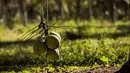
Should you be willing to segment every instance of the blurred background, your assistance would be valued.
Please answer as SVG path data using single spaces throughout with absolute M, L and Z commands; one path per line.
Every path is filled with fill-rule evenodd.
M 60 60 L 54 62 L 50 62 L 50 65 L 55 66 L 55 65 L 66 66 L 89 66 L 93 67 L 100 66 L 118 66 L 120 67 L 124 62 L 128 60 L 128 52 L 130 44 L 130 10 L 130 0 L 48 0 L 48 9 L 47 8 L 47 0 L 0 0 L 0 63 L 1 67 L 0 68 L 1 71 L 5 70 L 6 72 L 7 68 L 3 66 L 22 65 L 31 65 L 44 64 L 45 62 L 45 58 L 42 58 L 33 54 L 32 44 L 33 44 L 35 38 L 34 38 L 29 41 L 19 41 L 20 37 L 21 36 L 30 29 L 36 26 L 40 23 L 40 8 L 43 7 L 44 11 L 44 15 L 45 19 L 43 20 L 47 21 L 47 10 L 48 10 L 49 18 L 48 16 L 49 21 L 49 25 L 51 25 L 57 21 L 59 20 L 59 22 L 55 24 L 57 25 L 55 26 L 69 26 L 67 27 L 51 28 L 53 29 L 48 31 L 55 31 L 59 33 L 60 33 L 61 37 L 62 37 L 61 52 L 62 59 L 58 59 Z M 9 71 L 14 70 L 21 70 L 21 68 L 10 67 Z M 23 71 L 24 67 L 22 67 Z
M 80 19 L 81 20 L 90 20 L 92 18 L 100 20 L 107 20 L 111 22 L 115 22 L 119 20 L 128 20 L 130 8 L 129 10 L 129 0 L 104 0 L 80 0 L 82 1 L 76 0 L 52 0 L 48 2 L 49 8 L 49 19 L 51 20 L 56 19 L 60 18 L 59 19 L 63 21 L 64 20 L 68 20 L 72 19 L 76 20 Z M 46 15 L 46 11 L 47 9 L 46 4 L 46 0 L 11 0 L 1 0 L 0 3 L 0 20 L 1 24 L 5 24 L 9 29 L 12 29 L 13 28 L 13 24 L 18 23 L 21 25 L 27 26 L 28 24 L 29 23 L 38 21 L 39 17 L 40 6 L 41 7 L 43 7 L 45 15 Z
M 44 8 L 44 12 L 45 22 L 47 19 L 47 9 L 48 11 L 49 16 L 48 18 L 50 22 L 50 24 L 52 24 L 57 21 L 60 20 L 62 23 L 63 24 L 58 23 L 61 25 L 77 26 L 78 31 L 82 31 L 80 30 L 84 27 L 83 26 L 95 25 L 97 26 L 99 25 L 103 25 L 98 27 L 99 28 L 103 26 L 112 26 L 119 25 L 119 29 L 127 28 L 128 25 L 126 27 L 125 24 L 128 24 L 129 24 L 128 19 L 129 21 L 130 12 L 130 8 L 129 10 L 130 5 L 129 4 L 129 0 L 104 0 L 80 0 L 82 1 L 76 0 L 52 0 L 48 2 L 48 10 L 47 7 L 47 1 L 45 0 L 32 0 L 34 1 L 28 0 L 0 0 L 0 20 L 1 30 L 2 28 L 3 27 L 9 29 L 9 31 L 11 30 L 18 31 L 22 33 L 23 33 L 23 30 L 27 27 L 34 26 L 33 24 L 38 25 L 40 21 L 40 8 L 42 7 Z M 69 23 L 65 24 L 62 22 L 65 22 L 68 21 L 72 22 L 72 24 Z M 84 29 L 83 33 L 85 33 L 87 34 Z M 77 34 L 80 35 L 84 35 L 82 34 Z M 120 25 L 121 23 L 122 24 L 124 25 Z M 3 39 L 2 37 L 1 40 Z M 94 31 L 93 29 L 92 31 Z M 16 36 L 15 38 L 17 38 Z

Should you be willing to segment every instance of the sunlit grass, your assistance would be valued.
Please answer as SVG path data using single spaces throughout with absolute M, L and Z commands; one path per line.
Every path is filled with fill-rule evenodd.
M 93 19 L 94 20 L 88 21 L 80 21 L 80 19 L 77 23 L 73 20 L 65 21 L 63 22 L 61 21 L 56 24 L 56 26 L 68 26 L 70 27 L 60 28 L 56 28 L 49 31 L 56 31 L 60 33 L 62 40 L 60 49 L 61 57 L 60 59 L 56 61 L 52 61 L 48 62 L 48 66 L 46 68 L 50 69 L 50 71 L 55 71 L 55 68 L 53 67 L 57 67 L 60 70 L 71 72 L 73 70 L 81 69 L 83 68 L 84 69 L 87 67 L 91 67 L 110 66 L 119 66 L 123 64 L 127 59 L 128 61 L 128 57 L 130 42 L 130 35 L 126 32 L 128 32 L 127 28 L 125 31 L 124 29 L 122 30 L 118 29 L 118 26 L 110 27 L 108 27 L 112 25 L 111 24 L 110 22 L 105 20 L 103 21 L 101 21 Z M 19 73 L 23 73 L 27 72 L 28 73 L 34 71 L 45 71 L 45 68 L 37 67 L 32 68 L 33 66 L 37 66 L 44 65 L 46 61 L 45 58 L 46 60 L 45 56 L 41 55 L 37 55 L 33 53 L 33 50 L 32 43 L 26 44 L 15 44 L 13 43 L 8 45 L 6 44 L 1 45 L 0 50 L 0 65 L 4 67 L 3 68 L 6 66 L 10 66 L 14 65 L 17 66 L 24 65 L 26 66 L 31 65 L 31 67 L 20 70 Z M 38 25 L 40 23 L 31 23 L 26 26 L 26 27 L 20 24 L 14 24 L 14 29 L 10 30 L 8 28 L 3 25 L 1 25 L 0 30 L 0 40 L 1 44 L 3 42 L 18 41 L 19 38 L 30 29 Z M 69 40 L 66 36 L 66 32 L 70 32 L 77 35 L 82 35 L 83 37 L 84 38 L 73 40 Z M 120 21 L 116 22 L 116 25 L 123 25 L 128 26 L 129 21 Z M 111 37 L 116 33 L 124 33 L 127 35 L 123 36 L 119 36 L 115 38 Z M 96 35 L 95 38 L 90 37 L 96 34 L 100 34 L 98 35 Z M 11 73 L 15 73 L 15 71 L 13 69 L 12 71 L 8 71 Z M 52 23 L 50 21 L 50 25 L 56 21 L 52 21 Z M 98 27 L 103 27 L 101 28 L 96 28 Z M 101 38 L 96 38 L 99 37 Z
M 105 20 L 103 21 L 92 19 L 94 20 L 88 21 L 84 21 L 78 20 L 77 23 L 73 20 L 71 20 L 63 22 L 59 21 L 56 25 L 57 26 L 69 26 L 67 27 L 55 28 L 51 28 L 53 29 L 49 31 L 56 31 L 63 35 L 65 35 L 65 32 L 71 32 L 77 34 L 78 34 L 79 31 L 83 36 L 87 34 L 88 35 L 99 34 L 103 35 L 101 34 L 109 33 L 122 32 L 121 30 L 117 30 L 117 26 L 111 27 L 107 27 L 112 25 L 111 24 L 110 22 Z M 19 24 L 14 24 L 14 29 L 12 30 L 6 29 L 8 28 L 3 25 L 1 25 L 0 30 L 1 34 L 0 32 L 0 40 L 3 41 L 17 41 L 20 37 L 21 36 L 30 29 L 38 25 L 39 23 L 37 22 L 35 23 L 31 24 L 33 23 L 27 25 L 26 27 L 21 24 L 17 23 Z M 127 21 L 118 21 L 117 20 L 116 25 L 129 25 L 129 22 Z M 54 23 L 55 22 L 57 21 L 52 21 L 51 23 L 50 21 L 50 25 Z M 98 27 L 103 27 L 101 28 L 96 28 Z

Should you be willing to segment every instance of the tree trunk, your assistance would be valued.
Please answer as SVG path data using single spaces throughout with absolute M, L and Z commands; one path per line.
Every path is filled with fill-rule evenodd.
M 2 17 L 2 10 L 3 12 L 2 7 L 2 0 L 0 0 L 0 20 Z
M 88 0 L 89 6 L 89 18 L 90 20 L 93 16 L 93 9 L 92 8 L 93 0 Z
M 81 5 L 80 4 L 81 0 L 76 0 L 76 14 L 75 19 L 77 22 L 77 18 L 78 20 L 80 13 L 79 15 L 80 11 L 80 7 Z
M 129 0 L 129 4 L 128 9 L 129 18 L 128 21 L 129 19 L 129 24 L 128 33 L 130 33 L 130 0 Z
M 63 20 L 64 16 L 64 12 L 63 5 L 63 0 L 54 0 L 57 2 L 59 9 L 60 16 Z
M 14 28 L 13 27 L 13 22 L 11 14 L 11 8 L 9 6 L 10 1 L 8 0 L 4 0 L 3 3 L 4 7 L 3 5 L 5 14 L 5 20 L 6 26 L 10 29 Z
M 113 0 L 113 22 L 117 21 L 117 9 L 116 4 L 116 0 Z
M 22 20 L 24 26 L 26 26 L 28 22 L 28 20 L 27 13 L 25 0 L 19 0 L 20 8 Z
M 110 5 L 109 3 L 110 7 L 109 5 L 110 12 L 109 10 L 110 14 L 110 16 L 112 20 L 112 22 L 113 24 L 116 20 L 117 22 L 117 11 L 116 4 L 116 0 L 110 0 Z
M 129 22 L 130 20 L 130 0 L 129 1 L 128 11 L 129 17 Z

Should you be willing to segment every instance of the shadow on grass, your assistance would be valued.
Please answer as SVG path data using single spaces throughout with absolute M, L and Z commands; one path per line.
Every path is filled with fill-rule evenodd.
M 5 47 L 11 45 L 20 45 L 25 46 L 32 45 L 35 40 L 28 40 L 24 41 L 10 41 L 0 42 L 0 47 Z
M 108 33 L 107 32 L 103 34 L 98 34 L 98 33 L 90 35 L 87 35 L 87 32 L 86 35 L 78 34 L 70 32 L 66 32 L 67 38 L 71 40 L 73 40 L 85 38 L 92 38 L 101 39 L 103 37 L 111 38 L 115 39 L 119 37 L 129 36 L 130 34 L 130 25 L 121 25 L 117 26 L 109 26 L 106 28 L 117 27 L 116 30 L 120 30 L 122 32 Z M 99 29 L 104 27 L 102 27 L 102 26 L 100 27 L 95 27 Z M 89 28 L 91 28 L 90 26 Z M 82 29 L 81 28 L 81 30 L 82 30 Z
M 4 71 L 15 71 L 16 72 L 21 71 L 27 68 L 24 67 L 26 66 L 20 66 L 15 65 L 11 66 L 0 66 L 0 70 L 1 72 Z
M 2 73 L 2 72 L 11 72 L 11 71 L 14 71 L 14 72 L 21 72 L 25 70 L 30 71 L 31 73 L 35 73 L 36 70 L 37 70 L 37 68 L 40 68 L 42 73 L 45 72 L 45 70 L 48 70 L 46 69 L 46 66 L 44 66 L 42 65 L 42 66 L 40 66 L 38 65 L 36 66 L 36 65 L 27 65 L 25 66 L 25 65 L 20 65 L 20 66 L 17 66 L 17 65 L 12 65 L 12 66 L 0 66 L 0 71 Z M 31 69 L 34 68 L 34 69 Z M 38 69 L 40 71 L 40 70 Z M 36 69 L 35 69 L 36 68 Z M 44 68 L 45 68 L 45 69 Z
M 102 39 L 102 37 L 112 38 L 115 39 L 119 37 L 122 37 L 130 35 L 130 32 L 122 32 L 110 33 L 106 33 L 102 35 L 103 34 L 99 34 L 87 35 L 82 35 L 80 34 L 78 35 L 74 33 L 68 32 L 66 32 L 67 38 L 71 40 L 73 40 L 85 38 L 91 38 Z
M 122 25 L 124 24 L 117 26 L 108 26 L 108 28 L 115 27 L 117 27 L 117 30 L 120 30 L 122 32 L 109 33 L 99 34 L 87 35 L 87 32 L 86 35 L 71 33 L 73 32 L 66 32 L 66 35 L 67 39 L 72 40 L 80 39 L 87 38 L 91 38 L 102 39 L 104 37 L 111 38 L 115 39 L 119 37 L 122 37 L 130 35 L 130 25 Z M 17 41 L 9 42 L 11 41 L 4 42 L 0 42 L 0 48 L 3 47 L 5 47 L 11 45 L 20 45 L 25 46 L 32 45 L 34 41 L 35 40 L 27 40 L 25 41 Z M 100 28 L 98 29 L 103 28 L 105 28 L 103 26 L 99 26 L 95 28 Z M 89 28 L 91 28 L 90 26 Z

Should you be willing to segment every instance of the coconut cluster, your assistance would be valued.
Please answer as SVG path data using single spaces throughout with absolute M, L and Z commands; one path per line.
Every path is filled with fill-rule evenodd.
M 53 61 L 58 59 L 59 57 L 59 50 L 61 39 L 61 37 L 59 33 L 55 32 L 51 32 L 45 37 L 44 35 L 43 38 L 40 38 L 40 37 L 36 39 L 36 40 L 33 45 L 33 49 L 35 54 L 46 54 L 47 61 L 48 60 L 53 60 Z

